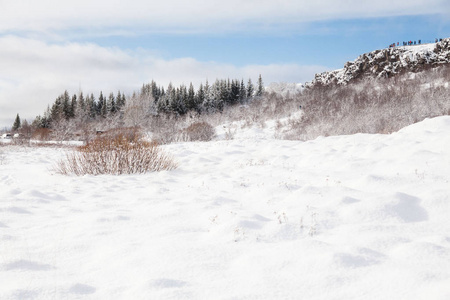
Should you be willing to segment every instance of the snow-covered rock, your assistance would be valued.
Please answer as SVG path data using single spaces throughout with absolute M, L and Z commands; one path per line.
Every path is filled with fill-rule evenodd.
M 316 74 L 314 80 L 306 85 L 310 87 L 320 85 L 324 86 L 334 84 L 344 85 L 350 82 L 367 77 L 372 78 L 382 78 L 405 72 L 418 72 L 428 68 L 432 68 L 441 65 L 450 63 L 450 38 L 446 38 L 438 43 L 397 47 L 378 50 L 360 55 L 357 59 L 352 62 L 347 62 L 342 69 Z

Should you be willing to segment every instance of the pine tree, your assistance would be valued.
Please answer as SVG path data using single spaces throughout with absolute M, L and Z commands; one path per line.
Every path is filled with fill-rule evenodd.
M 96 115 L 96 107 L 95 98 L 93 94 L 91 92 L 91 95 L 86 98 L 86 99 L 88 114 L 91 119 L 95 119 Z
M 107 113 L 110 114 L 115 114 L 116 112 L 117 111 L 115 98 L 113 93 L 111 92 L 108 98 L 107 104 L 106 105 Z
M 77 96 L 74 94 L 72 97 L 70 109 L 70 116 L 68 117 L 73 118 L 76 116 L 77 112 Z
M 173 89 L 172 94 L 170 106 L 171 111 L 176 113 L 180 115 L 182 115 L 186 113 L 186 109 L 185 105 L 187 96 L 187 92 L 186 87 L 183 85 L 179 87 L 181 88 Z
M 151 83 L 152 95 L 153 97 L 155 102 L 158 102 L 160 97 L 162 96 L 162 92 L 160 88 L 157 85 L 155 81 L 154 83 L 153 79 Z
M 174 102 L 173 98 L 175 97 L 175 92 L 172 83 L 169 83 L 167 90 L 164 94 L 160 99 L 157 106 L 158 108 L 158 112 L 168 113 L 173 112 L 171 107 L 173 100 Z
M 63 100 L 62 96 L 58 96 L 51 108 L 49 118 L 50 122 L 56 122 L 63 118 L 64 114 L 63 104 Z
M 247 94 L 246 89 L 244 82 L 244 81 L 242 78 L 240 85 L 239 95 L 239 99 L 240 103 L 243 103 L 245 101 L 246 97 Z
M 20 114 L 17 114 L 14 122 L 12 128 L 13 131 L 16 131 L 21 128 L 21 121 L 19 115 Z
M 240 96 L 240 86 L 238 81 L 236 80 L 232 80 L 231 84 L 231 88 L 230 95 L 229 104 L 233 105 L 237 103 L 238 103 Z
M 207 80 L 204 87 L 204 99 L 202 103 L 203 110 L 207 112 L 208 112 L 212 111 L 213 105 L 213 94 L 210 86 L 209 85 L 208 80 Z
M 121 94 L 121 93 L 119 90 L 116 97 L 116 108 L 118 112 L 123 106 L 124 108 L 126 101 L 125 94 Z
M 204 84 L 200 84 L 198 92 L 196 93 L 195 100 L 196 106 L 195 104 L 196 110 L 199 114 L 201 112 L 201 108 L 205 100 L 205 91 L 203 85 Z
M 252 83 L 251 79 L 248 80 L 247 89 L 247 98 L 252 98 L 254 93 L 254 87 Z
M 106 117 L 107 113 L 106 97 L 104 97 L 102 92 L 101 90 L 97 104 L 97 108 L 96 112 L 98 116 L 99 115 L 103 117 Z
M 42 128 L 50 128 L 51 124 L 51 112 L 50 107 L 48 104 L 46 111 L 45 110 L 44 115 L 41 120 L 42 120 Z
M 225 99 L 227 95 L 226 86 L 226 82 L 223 80 L 218 80 L 218 78 L 211 88 L 212 100 L 212 104 L 210 108 L 211 110 L 210 109 L 211 112 L 222 111 L 224 104 L 224 100 L 222 99 Z
M 261 75 L 260 73 L 258 80 L 258 84 L 256 92 L 256 96 L 259 97 L 261 97 L 263 95 L 264 91 L 264 87 Z
M 66 90 L 61 97 L 62 97 L 62 109 L 63 115 L 65 119 L 69 119 L 71 116 L 71 101 L 70 96 L 67 90 Z
M 86 110 L 86 103 L 82 92 L 80 92 L 78 99 L 77 106 L 77 110 L 76 108 L 77 114 L 87 111 Z
M 186 106 L 186 108 L 188 111 L 197 109 L 197 105 L 195 97 L 195 91 L 192 83 L 191 81 L 187 95 Z

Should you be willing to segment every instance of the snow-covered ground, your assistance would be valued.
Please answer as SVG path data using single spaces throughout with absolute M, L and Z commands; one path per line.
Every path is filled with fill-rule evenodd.
M 52 148 L 0 147 L 0 299 L 378 299 L 450 299 L 450 116 L 426 120 L 390 135 L 357 135 L 321 138 L 306 142 L 276 140 L 264 135 L 264 129 L 235 135 L 235 139 L 198 143 L 180 143 L 164 146 L 179 162 L 178 170 L 143 175 L 71 177 L 55 174 L 50 167 L 69 150 Z

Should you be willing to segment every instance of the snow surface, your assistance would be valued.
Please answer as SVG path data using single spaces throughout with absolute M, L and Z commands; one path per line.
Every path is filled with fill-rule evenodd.
M 0 147 L 0 299 L 397 299 L 450 299 L 450 116 L 424 120 L 391 135 L 357 135 L 322 138 L 306 142 L 276 140 L 264 135 L 264 130 L 251 132 L 233 139 L 199 143 L 181 143 L 164 146 L 179 162 L 178 170 L 141 175 L 71 177 L 55 174 L 51 168 L 69 150 L 52 148 Z

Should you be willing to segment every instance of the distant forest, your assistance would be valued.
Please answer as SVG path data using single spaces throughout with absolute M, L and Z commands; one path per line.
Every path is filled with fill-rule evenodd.
M 260 74 L 256 87 L 249 78 L 246 85 L 243 80 L 216 80 L 211 86 L 207 81 L 196 90 L 192 84 L 175 87 L 170 83 L 165 89 L 153 81 L 142 86 L 141 90 L 128 97 L 119 91 L 116 95 L 111 91 L 107 96 L 101 91 L 97 99 L 93 94 L 85 95 L 81 92 L 71 96 L 67 90 L 55 99 L 54 103 L 42 114 L 36 117 L 32 124 L 33 128 L 47 128 L 56 129 L 68 122 L 82 124 L 91 121 L 100 121 L 104 120 L 115 125 L 109 124 L 108 127 L 136 126 L 143 125 L 148 117 L 164 114 L 169 115 L 183 115 L 189 112 L 194 112 L 198 114 L 221 112 L 227 106 L 247 103 L 256 97 L 262 97 L 264 90 L 263 82 Z

